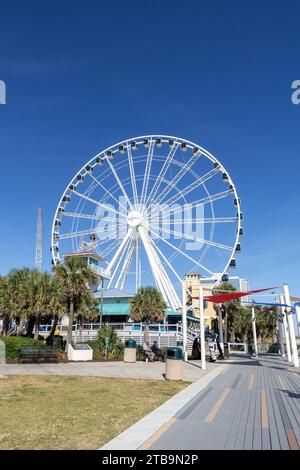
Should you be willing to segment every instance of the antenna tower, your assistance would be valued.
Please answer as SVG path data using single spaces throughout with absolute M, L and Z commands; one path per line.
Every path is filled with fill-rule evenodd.
M 35 267 L 40 271 L 42 271 L 43 267 L 42 252 L 42 208 L 38 206 L 38 214 L 37 225 L 36 240 L 35 261 Z

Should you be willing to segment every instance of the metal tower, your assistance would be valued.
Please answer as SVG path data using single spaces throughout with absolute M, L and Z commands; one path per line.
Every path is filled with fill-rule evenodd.
M 42 253 L 42 208 L 38 207 L 37 231 L 36 234 L 36 241 L 35 262 L 35 267 L 40 271 L 42 271 L 43 266 Z

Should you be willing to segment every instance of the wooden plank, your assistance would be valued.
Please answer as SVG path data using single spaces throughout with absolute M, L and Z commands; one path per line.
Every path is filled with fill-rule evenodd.
M 229 388 L 225 388 L 223 392 L 211 410 L 207 416 L 205 417 L 204 422 L 212 422 L 214 419 L 219 410 L 227 396 L 230 392 L 230 390 Z

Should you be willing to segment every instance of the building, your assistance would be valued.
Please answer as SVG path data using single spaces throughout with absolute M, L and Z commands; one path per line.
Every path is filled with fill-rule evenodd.
M 121 290 L 113 288 L 108 289 L 98 290 L 94 292 L 94 296 L 98 301 L 99 317 L 102 309 L 102 321 L 105 323 L 121 323 L 129 321 L 130 309 L 130 300 L 133 296 L 133 294 L 127 293 Z
M 199 273 L 195 272 L 189 272 L 185 274 L 184 280 L 184 284 L 187 292 L 187 313 L 189 317 L 193 316 L 198 320 L 200 315 L 199 306 L 195 305 L 193 308 L 193 305 L 199 297 L 199 288 L 200 282 L 204 289 L 204 295 L 208 295 L 211 291 L 213 284 L 212 280 L 209 281 L 209 284 L 206 283 L 206 278 L 202 277 Z M 211 302 L 205 302 L 205 312 L 204 317 L 205 327 L 212 328 L 213 323 L 213 319 L 216 318 L 216 312 Z
M 105 289 L 94 292 L 94 296 L 98 301 L 99 317 L 102 309 L 102 321 L 105 323 L 122 323 L 131 321 L 130 318 L 130 300 L 134 295 L 115 288 L 111 288 L 109 289 Z M 165 322 L 171 324 L 175 324 L 180 321 L 182 316 L 181 312 L 167 310 Z
M 184 284 L 188 293 L 187 306 L 189 314 L 199 318 L 200 313 L 199 310 L 199 306 L 192 307 L 192 304 L 196 302 L 199 297 L 199 284 L 203 285 L 204 295 L 210 295 L 215 284 L 222 274 L 217 272 L 214 276 L 208 277 L 202 277 L 198 272 L 189 272 L 185 274 Z M 205 305 L 205 312 L 204 319 L 206 327 L 212 328 L 215 319 L 217 315 L 212 302 L 207 302 Z M 249 291 L 249 285 L 248 280 L 234 276 L 229 276 L 228 281 L 231 284 L 239 291 Z M 241 306 L 247 306 L 249 301 L 248 296 L 241 298 Z

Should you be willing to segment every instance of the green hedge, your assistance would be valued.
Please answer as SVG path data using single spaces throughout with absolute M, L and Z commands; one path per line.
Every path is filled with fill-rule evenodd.
M 6 353 L 6 359 L 18 359 L 20 350 L 22 346 L 27 345 L 40 345 L 40 346 L 44 345 L 44 341 L 38 340 L 34 340 L 33 338 L 29 338 L 22 336 L 10 336 L 8 337 L 0 336 L 0 341 L 2 341 L 5 343 Z

